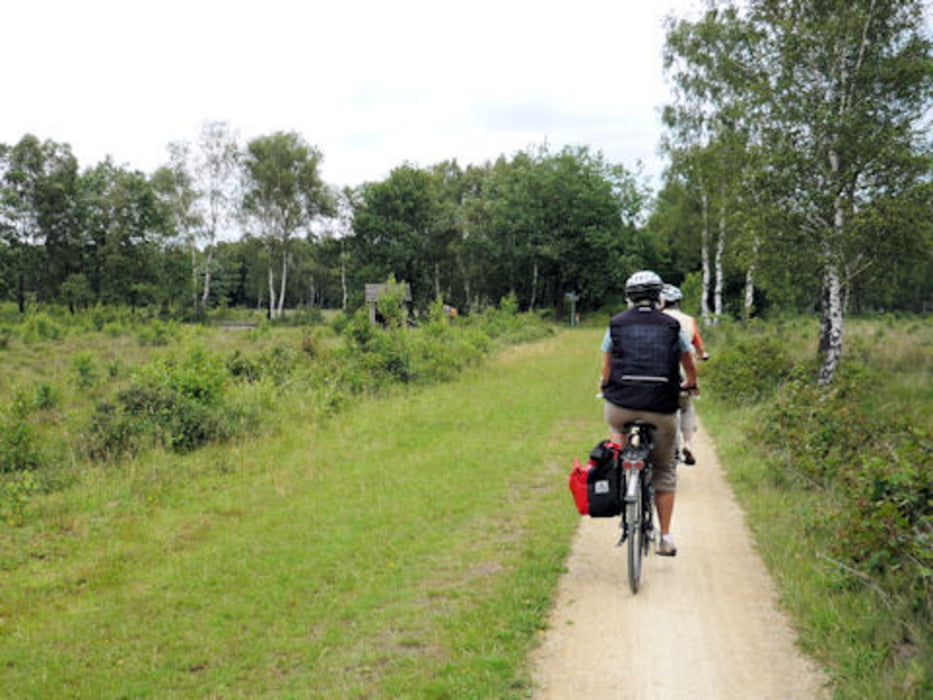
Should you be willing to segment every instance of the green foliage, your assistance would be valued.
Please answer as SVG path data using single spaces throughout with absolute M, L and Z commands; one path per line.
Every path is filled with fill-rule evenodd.
M 33 426 L 29 419 L 32 408 L 32 403 L 23 392 L 18 392 L 8 409 L 0 414 L 0 473 L 25 471 L 38 468 L 43 462 L 40 445 Z
M 88 352 L 78 352 L 72 356 L 72 366 L 76 374 L 76 381 L 79 387 L 83 389 L 89 389 L 97 384 L 99 377 L 99 371 L 93 355 Z
M 34 494 L 40 491 L 40 483 L 29 470 L 22 470 L 0 484 L 0 519 L 12 527 L 21 526 L 26 522 L 26 510 L 32 499 Z
M 60 389 L 53 385 L 46 382 L 41 382 L 36 385 L 33 397 L 33 404 L 36 409 L 41 410 L 46 410 L 56 408 L 61 404 L 62 396 Z
M 177 325 L 169 323 L 164 323 L 158 320 L 154 320 L 138 328 L 138 340 L 141 346 L 159 347 L 168 345 L 177 333 Z
M 885 376 L 851 361 L 843 365 L 829 388 L 819 388 L 807 374 L 796 374 L 761 411 L 761 420 L 748 436 L 752 442 L 767 450 L 771 460 L 788 473 L 796 475 L 828 494 L 821 507 L 807 516 L 807 526 L 825 532 L 830 553 L 840 564 L 839 574 L 851 587 L 868 583 L 883 595 L 890 614 L 904 626 L 904 640 L 922 650 L 931 648 L 933 637 L 921 630 L 933 630 L 933 472 L 928 433 L 905 415 L 889 415 L 879 410 L 871 397 Z
M 57 323 L 45 312 L 40 312 L 28 315 L 20 326 L 19 333 L 22 340 L 26 343 L 33 343 L 41 341 L 51 341 L 56 340 L 62 336 L 63 330 L 61 326 Z
M 838 529 L 833 541 L 834 551 L 869 574 L 884 574 L 896 570 L 918 583 L 928 584 L 933 572 L 933 551 L 930 540 L 933 529 L 933 470 L 925 435 L 902 418 L 886 418 L 873 411 L 867 400 L 873 386 L 881 380 L 877 374 L 847 365 L 829 388 L 821 388 L 798 376 L 780 391 L 772 405 L 766 407 L 752 439 L 766 447 L 784 466 L 823 488 L 835 488 L 840 506 L 828 516 Z M 933 613 L 933 597 L 925 601 L 926 608 Z
M 737 405 L 754 403 L 770 396 L 780 384 L 788 378 L 795 364 L 786 345 L 780 338 L 763 334 L 738 336 L 726 343 L 725 347 L 718 347 L 714 358 L 703 370 L 704 382 L 724 401 Z
M 391 309 L 385 327 L 371 325 L 366 309 L 357 310 L 343 330 L 348 352 L 347 358 L 356 373 L 353 386 L 371 391 L 390 383 L 429 384 L 450 379 L 467 367 L 475 364 L 493 348 L 494 341 L 503 345 L 537 340 L 553 333 L 553 328 L 531 314 L 518 314 L 516 298 L 512 295 L 504 300 L 501 309 L 488 309 L 482 314 L 449 320 L 444 313 L 442 300 L 437 299 L 430 307 L 424 323 L 419 328 L 411 328 L 403 323 L 403 316 L 395 311 L 399 307 L 394 298 L 385 308 Z
M 90 428 L 89 454 L 98 459 L 115 459 L 136 453 L 149 442 L 159 443 L 176 452 L 187 452 L 209 442 L 222 440 L 231 436 L 240 423 L 239 417 L 228 402 L 225 389 L 230 375 L 227 364 L 218 357 L 200 349 L 195 349 L 182 358 L 156 361 L 141 367 L 128 387 L 119 392 L 114 403 L 104 402 L 98 405 Z
M 405 295 L 406 289 L 405 285 L 398 282 L 391 276 L 379 294 L 376 304 L 376 311 L 388 329 L 399 329 L 407 323 L 407 306 L 405 302 Z

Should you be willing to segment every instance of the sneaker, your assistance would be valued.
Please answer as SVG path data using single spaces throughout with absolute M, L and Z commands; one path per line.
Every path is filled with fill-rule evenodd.
M 696 464 L 696 460 L 689 448 L 685 447 L 682 450 L 683 458 L 686 465 L 691 465 L 691 466 Z
M 673 540 L 670 536 L 662 536 L 658 545 L 657 554 L 661 556 L 676 556 L 677 552 L 676 546 Z

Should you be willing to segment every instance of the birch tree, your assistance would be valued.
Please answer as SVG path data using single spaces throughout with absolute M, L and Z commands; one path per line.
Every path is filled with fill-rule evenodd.
M 206 308 L 211 293 L 214 253 L 218 237 L 235 219 L 238 190 L 238 165 L 239 149 L 235 134 L 225 122 L 204 122 L 194 154 L 194 184 L 200 195 L 198 202 L 199 215 L 202 222 L 202 237 L 205 246 L 204 279 L 201 305 Z
M 198 309 L 199 264 L 198 255 L 198 238 L 204 221 L 197 209 L 197 201 L 202 194 L 195 189 L 193 177 L 189 170 L 190 156 L 190 146 L 185 142 L 174 142 L 169 145 L 169 163 L 156 171 L 151 178 L 153 188 L 166 209 L 167 214 L 190 256 L 191 303 L 193 309 Z
M 706 324 L 711 322 L 709 298 L 713 298 L 713 318 L 722 316 L 727 241 L 734 232 L 740 210 L 737 205 L 747 184 L 746 167 L 746 148 L 755 131 L 754 112 L 748 98 L 748 86 L 759 80 L 762 72 L 755 49 L 757 37 L 733 7 L 721 9 L 711 8 L 696 22 L 669 20 L 664 56 L 665 70 L 673 81 L 675 101 L 664 110 L 664 121 L 668 128 L 663 144 L 672 159 L 673 168 L 693 181 L 701 209 L 702 281 L 701 314 Z
M 821 275 L 820 385 L 831 383 L 843 352 L 846 291 L 853 279 L 889 255 L 901 255 L 911 247 L 911 232 L 901 225 L 906 219 L 886 217 L 891 201 L 913 202 L 930 173 L 929 142 L 924 139 L 920 126 L 933 94 L 933 65 L 929 39 L 923 35 L 923 4 L 916 0 L 852 0 L 846 3 L 825 3 L 814 0 L 760 0 L 751 3 L 750 19 L 766 38 L 762 45 L 773 70 L 759 94 L 768 116 L 765 146 L 778 203 L 799 233 L 794 239 L 821 262 Z M 929 196 L 919 203 L 931 214 Z
M 317 217 L 332 214 L 334 210 L 331 191 L 322 181 L 318 170 L 323 155 L 294 132 L 278 132 L 271 135 L 259 137 L 249 142 L 243 158 L 244 190 L 242 209 L 245 216 L 258 229 L 269 253 L 269 264 L 267 274 L 270 319 L 280 317 L 283 312 L 289 264 L 290 242 L 297 233 L 302 232 L 312 235 L 311 225 Z M 279 291 L 275 291 L 277 264 Z

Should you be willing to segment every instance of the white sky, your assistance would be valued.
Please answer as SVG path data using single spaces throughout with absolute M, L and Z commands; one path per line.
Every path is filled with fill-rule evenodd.
M 663 16 L 696 12 L 697 0 L 477 0 L 455 3 L 434 0 L 268 0 L 248 2 L 241 0 L 25 0 L 5 3 L 0 58 L 3 73 L 0 142 L 14 144 L 26 133 L 70 144 L 82 168 L 93 166 L 109 154 L 117 163 L 150 172 L 168 160 L 166 145 L 173 140 L 195 141 L 205 120 L 226 121 L 243 140 L 280 130 L 295 131 L 323 152 L 322 174 L 327 183 L 342 186 L 382 179 L 405 161 L 423 167 L 454 157 L 465 167 L 547 142 L 553 152 L 566 145 L 587 145 L 631 169 L 641 160 L 648 175 L 659 176 L 660 107 L 670 99 L 662 74 Z

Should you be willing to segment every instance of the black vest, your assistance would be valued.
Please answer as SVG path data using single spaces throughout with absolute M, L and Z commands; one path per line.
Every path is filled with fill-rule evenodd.
M 617 315 L 610 320 L 611 356 L 611 371 L 609 381 L 603 392 L 605 398 L 620 407 L 668 414 L 677 412 L 679 400 L 681 346 L 679 337 L 680 326 L 677 320 L 655 309 L 632 308 Z

